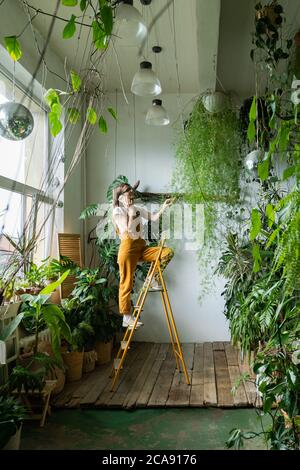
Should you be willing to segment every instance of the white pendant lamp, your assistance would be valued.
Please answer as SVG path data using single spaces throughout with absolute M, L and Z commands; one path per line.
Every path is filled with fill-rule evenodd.
M 165 126 L 169 124 L 170 120 L 166 110 L 165 109 L 162 105 L 162 100 L 158 99 L 154 99 L 152 102 L 152 106 L 151 107 L 148 111 L 146 117 L 146 124 L 156 126 Z
M 144 61 L 140 63 L 140 69 L 135 75 L 132 82 L 131 89 L 132 93 L 139 96 L 156 96 L 161 93 L 162 89 L 160 82 L 156 75 L 152 69 L 152 62 Z
M 116 11 L 116 15 L 114 25 L 114 29 L 113 34 L 122 41 L 123 44 L 128 45 L 135 45 L 141 42 L 146 38 L 147 34 L 147 28 L 145 24 L 142 16 L 139 12 L 133 5 L 133 0 L 122 0 L 117 6 Z

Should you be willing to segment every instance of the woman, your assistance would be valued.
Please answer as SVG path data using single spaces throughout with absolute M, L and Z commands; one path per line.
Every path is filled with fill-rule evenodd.
M 120 272 L 119 299 L 119 310 L 121 315 L 123 315 L 123 327 L 133 326 L 134 318 L 131 312 L 131 295 L 135 270 L 138 261 L 152 262 L 156 259 L 159 247 L 148 247 L 145 241 L 142 237 L 142 218 L 151 221 L 157 221 L 166 208 L 172 204 L 172 199 L 167 199 L 157 213 L 150 213 L 145 208 L 134 206 L 134 191 L 139 186 L 139 181 L 132 187 L 128 184 L 123 184 L 114 189 L 113 206 L 113 212 L 112 216 L 114 225 L 121 240 L 118 255 L 118 261 Z M 174 255 L 173 249 L 165 247 L 162 251 L 161 264 L 161 268 L 163 271 Z M 156 283 L 152 283 L 152 289 L 160 289 L 158 272 L 154 274 Z M 137 327 L 141 326 L 143 322 L 138 322 Z

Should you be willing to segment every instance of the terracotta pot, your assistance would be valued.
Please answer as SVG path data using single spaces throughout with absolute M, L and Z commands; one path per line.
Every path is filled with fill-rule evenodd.
M 96 361 L 97 357 L 97 354 L 95 350 L 90 351 L 84 352 L 83 363 L 83 373 L 87 373 L 92 372 L 95 368 Z
M 61 302 L 60 289 L 58 288 L 51 294 L 50 301 L 53 303 L 59 305 Z
M 83 358 L 83 352 L 75 351 L 71 352 L 63 352 L 62 354 L 64 362 L 66 366 L 66 376 L 67 382 L 70 382 L 80 380 L 82 376 Z
M 97 355 L 97 364 L 105 364 L 111 361 L 112 344 L 112 340 L 111 339 L 108 343 L 97 341 L 95 347 L 95 348 Z

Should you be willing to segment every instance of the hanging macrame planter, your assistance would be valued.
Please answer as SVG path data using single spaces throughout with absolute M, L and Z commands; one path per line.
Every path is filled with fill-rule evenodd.
M 223 92 L 218 91 L 216 92 L 209 92 L 203 95 L 202 100 L 202 102 L 205 108 L 208 112 L 213 114 L 216 113 L 221 112 L 223 111 L 229 107 L 229 97 Z
M 29 136 L 33 130 L 34 124 L 33 116 L 27 107 L 19 103 L 11 102 L 7 102 L 0 105 L 0 135 L 4 138 L 9 140 L 16 141 L 22 140 Z

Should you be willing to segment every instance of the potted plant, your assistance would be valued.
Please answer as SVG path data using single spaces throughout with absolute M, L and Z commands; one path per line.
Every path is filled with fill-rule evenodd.
M 20 404 L 18 400 L 12 397 L 8 396 L 0 396 L 0 449 L 7 450 L 18 450 L 20 446 L 20 438 L 22 425 L 25 415 L 25 411 L 24 407 Z
M 92 326 L 85 322 L 80 322 L 73 327 L 73 329 L 71 325 L 71 340 L 69 343 L 68 349 L 66 352 L 62 352 L 63 359 L 67 369 L 66 373 L 67 381 L 70 382 L 80 380 L 82 376 L 83 371 L 84 351 L 84 346 L 86 342 L 86 336 L 92 336 L 94 332 Z M 70 322 L 70 316 L 69 319 Z

